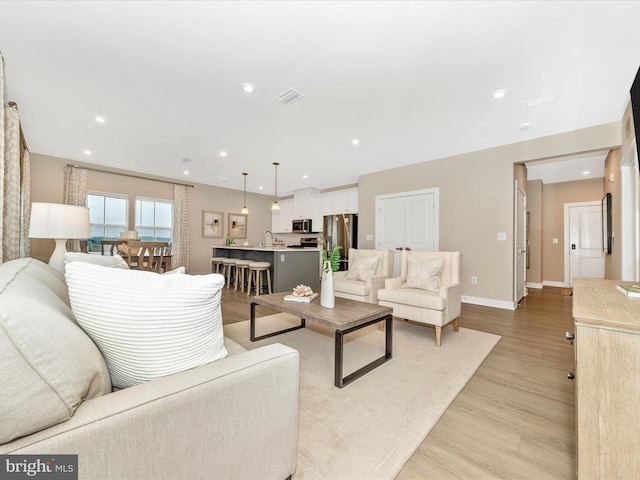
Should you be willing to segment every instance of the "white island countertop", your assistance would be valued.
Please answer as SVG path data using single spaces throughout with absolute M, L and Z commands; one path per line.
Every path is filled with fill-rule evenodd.
M 217 249 L 245 250 L 266 251 L 266 252 L 279 251 L 286 251 L 290 252 L 295 251 L 312 251 L 319 252 L 322 250 L 319 248 L 310 247 L 298 248 L 289 248 L 283 245 L 281 247 L 280 245 L 268 247 L 242 246 L 244 245 L 233 245 L 229 246 L 212 246 L 212 248 Z

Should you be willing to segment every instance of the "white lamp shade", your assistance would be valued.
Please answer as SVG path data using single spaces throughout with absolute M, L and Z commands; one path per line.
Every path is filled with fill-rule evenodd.
M 29 238 L 64 239 L 84 239 L 90 237 L 89 209 L 86 207 L 62 204 L 46 203 L 39 203 L 32 203 L 29 233 Z

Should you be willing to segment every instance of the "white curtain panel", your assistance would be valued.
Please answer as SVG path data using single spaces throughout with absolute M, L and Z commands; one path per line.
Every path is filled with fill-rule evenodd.
M 21 221 L 21 161 L 20 126 L 17 108 L 4 106 L 4 165 L 3 179 L 2 258 L 3 262 L 20 258 L 20 243 Z
M 0 53 L 0 104 L 2 111 L 0 118 L 0 209 L 2 221 L 0 223 L 0 263 L 22 257 L 30 256 L 31 252 L 30 243 L 28 237 L 31 197 L 30 162 L 30 155 L 22 141 L 20 121 L 17 106 L 5 106 L 4 59 Z
M 174 222 L 172 249 L 173 260 L 172 265 L 173 269 L 184 266 L 188 274 L 189 269 L 189 235 L 190 223 L 189 219 L 190 213 L 188 187 L 183 185 L 174 185 Z
M 86 207 L 86 202 L 88 179 L 88 170 L 71 166 L 65 166 L 64 171 L 63 198 L 63 203 L 70 205 L 81 206 Z M 67 240 L 67 251 L 74 252 L 81 252 L 81 240 Z
M 4 156 L 4 111 L 0 116 L 0 213 L 4 211 L 4 163 L 5 165 Z M 4 92 L 5 88 L 4 83 L 4 60 L 0 52 L 0 107 L 4 110 L 5 101 L 4 96 Z M 4 262 L 4 254 L 2 244 L 0 241 L 0 264 Z M 3 222 L 0 220 L 0 240 L 4 237 L 4 229 Z

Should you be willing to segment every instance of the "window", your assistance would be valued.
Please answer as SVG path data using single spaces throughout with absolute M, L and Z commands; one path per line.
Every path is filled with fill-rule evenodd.
M 90 237 L 88 243 L 88 252 L 101 252 L 101 240 L 118 239 L 120 236 L 120 232 L 127 230 L 128 197 L 126 196 L 108 193 L 91 192 L 87 194 L 87 203 L 90 213 Z
M 158 241 L 171 242 L 172 238 L 173 202 L 165 200 L 160 200 L 137 197 L 136 199 L 135 228 L 138 232 L 139 239 L 145 241 Z

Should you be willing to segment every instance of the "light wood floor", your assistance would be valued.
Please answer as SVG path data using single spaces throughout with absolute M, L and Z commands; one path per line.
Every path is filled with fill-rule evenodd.
M 575 436 L 574 383 L 567 378 L 567 371 L 573 368 L 574 356 L 573 348 L 565 338 L 565 330 L 574 330 L 571 314 L 571 297 L 564 295 L 561 288 L 546 287 L 540 291 L 532 289 L 515 311 L 463 304 L 460 326 L 501 335 L 501 340 L 398 475 L 397 480 L 430 479 L 569 479 L 575 478 Z M 222 307 L 224 324 L 232 323 L 249 319 L 249 296 L 224 289 Z M 270 313 L 263 307 L 258 307 L 258 316 Z

